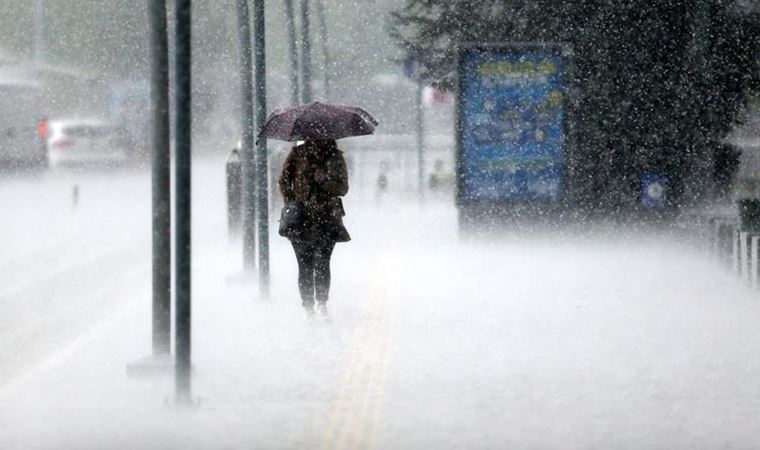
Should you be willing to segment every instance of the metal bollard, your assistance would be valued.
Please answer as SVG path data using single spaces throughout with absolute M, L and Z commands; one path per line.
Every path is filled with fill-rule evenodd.
M 72 209 L 76 209 L 78 205 L 80 196 L 80 189 L 78 184 L 75 184 L 72 189 Z
M 738 265 L 738 273 L 741 280 L 749 280 L 749 240 L 752 234 L 746 231 L 740 231 L 738 241 L 738 252 L 739 254 L 737 259 Z
M 733 224 L 721 221 L 717 225 L 717 254 L 719 263 L 726 268 L 732 268 L 732 259 L 734 248 L 734 240 L 733 236 L 735 233 Z
M 233 148 L 228 157 L 226 163 L 227 210 L 228 235 L 231 239 L 239 236 L 242 228 L 242 189 L 241 166 L 240 153 L 237 148 Z
M 718 258 L 718 249 L 719 245 L 718 230 L 718 222 L 716 217 L 709 217 L 707 224 L 707 235 L 708 255 L 711 260 L 714 260 Z
M 736 275 L 740 275 L 740 259 L 739 236 L 739 232 L 738 228 L 733 224 L 730 225 L 731 233 L 731 257 L 730 266 L 732 273 Z
M 713 260 L 723 263 L 723 225 L 723 221 L 718 217 L 713 217 L 710 221 L 710 253 Z
M 749 262 L 750 278 L 749 280 L 751 288 L 758 289 L 758 270 L 760 269 L 760 265 L 758 263 L 758 259 L 759 257 L 758 252 L 760 241 L 760 235 L 755 234 L 751 236 L 750 245 L 750 260 Z

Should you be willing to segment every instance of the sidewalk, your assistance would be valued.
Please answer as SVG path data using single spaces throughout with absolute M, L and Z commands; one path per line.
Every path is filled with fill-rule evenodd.
M 514 237 L 462 244 L 456 239 L 456 216 L 452 206 L 401 204 L 359 206 L 346 204 L 353 241 L 335 249 L 330 325 L 303 324 L 297 293 L 295 259 L 286 241 L 272 236 L 272 299 L 257 299 L 257 285 L 226 282 L 240 267 L 237 249 L 203 231 L 195 248 L 193 306 L 194 395 L 200 406 L 191 410 L 173 407 L 173 379 L 133 379 L 126 376 L 125 365 L 149 351 L 149 285 L 122 292 L 127 306 L 34 370 L 0 389 L 0 441 L 3 449 L 293 449 L 308 448 L 451 449 L 532 448 L 539 449 L 752 448 L 760 437 L 760 294 L 753 293 L 697 255 L 657 239 L 582 239 Z

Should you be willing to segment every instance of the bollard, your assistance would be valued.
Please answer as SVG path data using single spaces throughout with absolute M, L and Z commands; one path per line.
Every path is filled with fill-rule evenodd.
M 749 239 L 752 234 L 746 231 L 739 231 L 738 247 L 739 253 L 737 260 L 738 262 L 738 270 L 740 279 L 745 280 L 749 280 Z
M 712 217 L 708 217 L 701 222 L 698 244 L 704 252 L 706 257 L 710 260 L 713 260 L 715 256 L 715 246 L 714 220 Z
M 241 166 L 240 154 L 238 148 L 233 148 L 228 157 L 226 163 L 227 210 L 228 234 L 230 239 L 238 237 L 241 231 L 242 219 L 242 189 Z
M 731 251 L 731 255 L 730 266 L 732 273 L 736 275 L 740 275 L 740 260 L 739 237 L 739 233 L 738 229 L 735 225 L 731 224 L 730 227 Z
M 710 217 L 708 221 L 707 239 L 708 251 L 709 258 L 713 260 L 717 259 L 719 252 L 718 253 L 719 241 L 718 222 L 716 217 Z
M 79 185 L 75 184 L 72 189 L 72 209 L 76 209 L 78 205 L 79 201 L 80 193 Z
M 715 249 L 714 247 L 716 259 L 721 265 L 724 263 L 725 253 L 725 224 L 717 219 L 715 222 Z
M 717 254 L 719 262 L 723 267 L 731 268 L 732 264 L 732 257 L 734 253 L 735 241 L 733 238 L 735 227 L 730 223 L 722 221 L 717 223 Z
M 758 251 L 760 247 L 760 235 L 754 234 L 756 235 L 752 235 L 750 242 L 750 269 L 750 278 L 749 280 L 751 288 L 758 289 L 758 271 L 760 267 L 758 259 L 759 259 Z

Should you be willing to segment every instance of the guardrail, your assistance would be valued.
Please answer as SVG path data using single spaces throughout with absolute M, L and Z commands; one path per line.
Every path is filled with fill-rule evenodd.
M 745 199 L 738 202 L 738 212 L 700 212 L 683 214 L 680 221 L 682 228 L 686 229 L 691 237 L 695 239 L 699 247 L 705 250 L 710 259 L 717 261 L 720 266 L 734 274 L 752 288 L 760 290 L 760 199 Z

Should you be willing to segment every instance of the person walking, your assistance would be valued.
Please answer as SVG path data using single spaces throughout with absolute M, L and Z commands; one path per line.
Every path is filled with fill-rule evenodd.
M 342 219 L 345 214 L 341 198 L 348 193 L 348 177 L 345 159 L 334 140 L 309 140 L 291 149 L 284 163 L 278 185 L 285 203 L 279 233 L 291 241 L 298 264 L 298 284 L 303 307 L 309 320 L 316 315 L 323 319 L 328 319 L 327 308 L 331 279 L 330 261 L 336 242 L 346 242 L 351 239 Z

